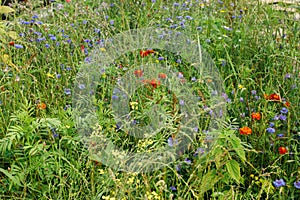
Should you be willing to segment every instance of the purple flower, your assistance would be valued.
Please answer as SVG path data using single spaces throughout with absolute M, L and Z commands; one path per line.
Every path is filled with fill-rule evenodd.
M 283 114 L 284 114 L 288 113 L 288 109 L 284 107 L 283 107 L 280 112 Z
M 51 46 L 49 44 L 45 44 L 45 47 L 48 48 Z
M 252 95 L 256 95 L 257 91 L 256 93 L 256 90 L 252 90 L 251 93 Z
M 188 164 L 191 164 L 191 160 L 187 158 L 185 158 L 184 162 Z
M 180 165 L 175 165 L 175 167 L 176 171 L 180 171 L 181 167 L 180 169 Z
M 171 186 L 170 189 L 170 190 L 175 191 L 176 191 L 176 187 L 175 186 Z
M 280 120 L 285 121 L 287 117 L 284 115 L 280 114 L 279 117 Z
M 185 100 L 180 100 L 179 103 L 182 107 L 183 106 L 185 102 L 183 101 Z
M 242 97 L 240 97 L 240 102 L 244 102 L 244 98 Z
M 160 61 L 165 59 L 163 58 L 165 57 L 159 57 L 158 60 L 160 60 Z
M 196 156 L 200 154 L 204 154 L 205 151 L 204 148 L 198 148 L 194 154 L 194 156 Z
M 270 127 L 265 130 L 269 133 L 275 133 L 275 129 Z
M 278 137 L 284 137 L 284 134 L 277 134 Z
M 291 74 L 287 73 L 285 76 L 286 80 L 287 79 L 291 78 Z
M 71 89 L 67 88 L 65 90 L 64 88 L 64 93 L 67 95 L 71 95 Z
M 114 25 L 114 20 L 110 20 L 110 25 Z
M 194 19 L 190 16 L 186 16 L 186 19 L 190 20 Z
M 79 86 L 79 90 L 80 88 L 81 90 L 85 88 L 85 85 L 83 84 L 79 84 L 78 88 Z
M 285 183 L 283 179 L 278 179 L 280 180 L 275 180 L 273 183 L 274 186 L 278 188 L 278 187 L 285 186 L 286 183 Z
M 56 78 L 61 78 L 61 74 L 56 74 Z
M 174 3 L 173 6 L 179 6 L 181 4 L 177 3 Z
M 275 124 L 272 122 L 269 124 L 269 127 L 274 127 Z
M 180 79 L 184 77 L 182 73 L 180 71 L 178 74 L 178 78 L 180 78 Z
M 14 47 L 18 49 L 24 48 L 23 47 L 23 46 L 19 44 L 15 44 Z
M 174 147 L 173 146 L 178 144 L 178 140 L 176 138 L 175 140 L 171 137 L 169 137 L 168 140 L 168 144 L 170 147 Z
M 294 185 L 297 189 L 300 189 L 300 181 L 298 181 L 296 182 L 295 180 Z
M 115 100 L 119 98 L 117 95 L 112 95 L 112 99 Z

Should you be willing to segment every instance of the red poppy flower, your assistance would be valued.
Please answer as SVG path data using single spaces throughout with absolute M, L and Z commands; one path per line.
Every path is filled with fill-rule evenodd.
M 151 50 L 147 50 L 148 54 L 155 53 L 155 51 L 150 49 Z
M 84 52 L 85 47 L 83 46 L 85 45 L 81 45 L 81 47 L 80 47 L 82 52 Z
M 47 107 L 45 103 L 40 103 L 38 104 L 37 105 L 38 109 L 44 110 L 45 108 L 46 110 L 46 106 Z
M 149 55 L 150 54 L 156 52 L 153 50 L 144 50 L 146 51 L 142 50 L 140 52 L 140 56 L 143 57 L 145 57 Z
M 287 153 L 289 151 L 284 147 L 279 147 L 279 154 L 281 154 L 282 155 Z
M 143 71 L 141 70 L 135 70 L 134 73 L 135 76 L 138 77 L 142 77 L 143 75 Z
M 145 84 L 149 84 L 154 88 L 156 88 L 161 85 L 161 82 L 155 79 L 151 79 L 153 80 L 143 80 L 141 81 Z
M 284 103 L 286 107 L 290 107 L 290 103 L 288 102 L 286 102 Z
M 261 117 L 260 113 L 252 113 L 251 115 L 252 119 L 256 120 L 260 120 L 261 118 Z
M 168 77 L 167 76 L 165 73 L 159 73 L 158 76 L 158 78 L 164 79 Z
M 146 51 L 141 50 L 140 52 L 140 56 L 143 57 L 145 57 L 149 55 L 150 54 Z
M 155 80 L 157 79 L 153 79 L 150 81 L 150 85 L 151 84 L 153 88 L 158 88 L 156 87 L 160 86 L 161 82 L 160 84 L 160 81 Z
M 252 134 L 252 129 L 246 126 L 241 128 L 240 127 L 239 131 L 241 135 L 248 135 Z
M 266 95 L 265 93 L 265 97 L 267 100 L 276 101 L 280 101 L 281 99 L 279 95 L 274 93 L 270 95 Z
M 15 42 L 14 44 L 14 41 L 10 41 L 12 42 L 9 42 L 9 46 L 14 46 Z

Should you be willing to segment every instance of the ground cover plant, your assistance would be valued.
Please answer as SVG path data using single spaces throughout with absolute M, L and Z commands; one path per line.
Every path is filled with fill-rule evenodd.
M 28 1 L 25 5 L 12 7 L 14 11 L 1 7 L 0 12 L 8 14 L 10 21 L 1 21 L 0 82 L 0 162 L 0 199 L 300 199 L 300 131 L 299 127 L 300 31 L 299 19 L 294 19 L 294 13 L 274 10 L 271 6 L 249 1 L 161 1 L 157 0 L 111 1 L 74 0 L 52 1 L 45 7 L 41 7 L 43 1 Z M 81 67 L 91 63 L 93 50 L 105 51 L 105 41 L 117 34 L 128 30 L 148 27 L 167 28 L 179 34 L 191 33 L 192 37 L 212 58 L 222 77 L 224 88 L 222 97 L 227 109 L 217 113 L 225 120 L 218 122 L 220 127 L 210 150 L 206 153 L 199 145 L 208 140 L 205 133 L 212 114 L 206 111 L 199 118 L 195 139 L 189 148 L 174 162 L 156 171 L 139 173 L 119 171 L 109 167 L 90 156 L 75 123 L 72 99 L 75 78 Z M 172 66 L 180 72 L 178 76 L 184 84 L 188 84 L 199 98 L 199 110 L 206 110 L 205 99 L 209 99 L 208 85 L 213 81 L 208 78 L 203 80 L 191 69 L 191 65 L 181 57 L 159 49 L 137 49 L 123 55 L 109 66 L 109 70 L 101 71 L 99 85 L 95 94 L 95 111 L 99 120 L 98 133 L 110 138 L 117 147 L 137 152 L 151 152 L 166 145 L 171 147 L 176 145 L 176 134 L 181 116 L 180 105 L 185 104 L 162 84 L 168 73 L 159 73 L 156 79 L 141 79 L 143 84 L 131 98 L 128 107 L 137 126 L 148 124 L 151 119 L 144 114 L 152 104 L 161 104 L 169 116 L 168 127 L 149 139 L 138 139 L 127 134 L 114 119 L 111 110 L 111 102 L 122 97 L 111 87 L 131 69 L 135 78 L 143 78 L 145 72 L 138 67 L 142 63 L 153 63 Z M 296 4 L 284 5 L 299 9 Z

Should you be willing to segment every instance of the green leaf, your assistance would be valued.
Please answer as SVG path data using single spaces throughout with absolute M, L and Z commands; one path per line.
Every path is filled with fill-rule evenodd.
M 13 176 L 6 170 L 2 168 L 0 168 L 0 172 L 1 172 L 6 175 L 9 179 L 11 179 L 13 182 L 14 183 L 19 186 L 22 187 L 22 186 L 17 178 Z
M 232 178 L 238 183 L 240 183 L 241 176 L 240 173 L 240 167 L 238 162 L 234 160 L 231 160 L 227 162 L 226 165 L 227 171 L 231 177 Z
M 221 178 L 219 175 L 218 176 L 216 170 L 212 170 L 210 171 L 203 176 L 202 179 L 200 186 L 200 193 L 203 194 L 209 190 L 211 190 L 214 186 Z
M 15 12 L 15 10 L 8 6 L 0 6 L 0 14 L 7 14 L 13 12 Z
M 246 160 L 245 153 L 243 146 L 241 142 L 240 138 L 236 137 L 238 136 L 232 135 L 228 138 L 228 139 L 232 146 L 235 151 L 242 161 L 245 161 Z

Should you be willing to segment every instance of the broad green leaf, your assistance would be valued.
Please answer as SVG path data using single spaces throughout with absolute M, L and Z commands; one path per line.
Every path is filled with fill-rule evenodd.
M 234 135 L 230 135 L 232 136 L 227 139 L 230 141 L 230 142 L 233 148 L 236 152 L 238 156 L 239 156 L 242 161 L 245 161 L 246 160 L 245 153 L 243 146 L 242 146 L 240 138 L 239 138 Z
M 238 162 L 234 160 L 231 160 L 227 162 L 226 165 L 227 171 L 231 177 L 232 178 L 237 182 L 240 183 L 241 178 L 240 171 L 240 167 Z
M 15 10 L 8 6 L 0 6 L 0 14 L 7 14 L 13 12 L 15 12 Z
M 13 176 L 6 170 L 2 168 L 0 168 L 0 172 L 1 172 L 7 176 L 7 177 L 13 181 L 13 183 L 14 183 L 19 186 L 22 186 L 17 178 Z

